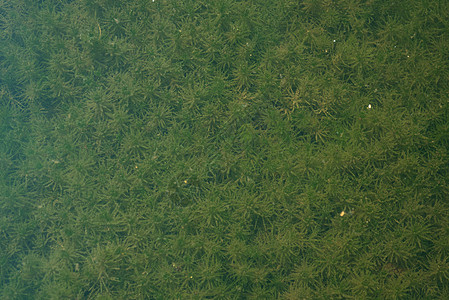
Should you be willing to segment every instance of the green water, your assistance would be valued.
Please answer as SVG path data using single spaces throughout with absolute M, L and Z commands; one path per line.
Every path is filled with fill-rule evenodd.
M 445 299 L 449 293 L 449 1 L 417 0 L 400 1 L 366 0 L 319 1 L 143 0 L 121 1 L 104 0 L 0 0 L 0 299 Z

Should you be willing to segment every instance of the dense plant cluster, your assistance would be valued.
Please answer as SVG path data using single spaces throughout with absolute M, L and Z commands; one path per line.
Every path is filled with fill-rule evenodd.
M 0 299 L 443 299 L 449 295 L 449 82 L 449 6 L 447 1 L 327 0 L 288 0 L 266 1 L 139 0 L 127 1 L 97 0 L 0 0 Z

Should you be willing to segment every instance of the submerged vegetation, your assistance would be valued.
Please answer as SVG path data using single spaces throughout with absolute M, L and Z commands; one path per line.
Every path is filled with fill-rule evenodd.
M 406 3 L 378 0 L 234 1 L 230 0 L 36 1 L 0 1 L 0 299 L 445 299 L 449 293 L 449 17 L 449 1 L 410 0 Z

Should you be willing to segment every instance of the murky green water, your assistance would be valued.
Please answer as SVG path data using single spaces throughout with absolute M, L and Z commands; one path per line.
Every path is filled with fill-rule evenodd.
M 149 0 L 119 1 L 37 1 L 0 1 L 0 299 L 445 299 L 449 292 L 449 206 L 448 202 L 449 154 L 449 50 L 449 5 L 447 1 L 313 1 Z

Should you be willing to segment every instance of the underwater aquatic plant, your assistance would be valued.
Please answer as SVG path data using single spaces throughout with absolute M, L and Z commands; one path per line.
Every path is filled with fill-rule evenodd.
M 93 1 L 1 1 L 0 5 L 0 236 L 0 298 L 80 299 L 85 298 L 149 299 L 220 298 L 443 298 L 449 288 L 448 264 L 449 244 L 447 192 L 448 164 L 447 46 L 448 5 L 442 1 L 319 1 L 282 0 L 269 2 L 220 0 L 216 1 Z

